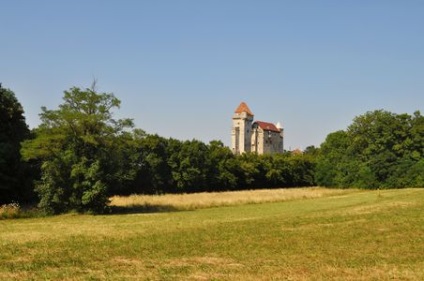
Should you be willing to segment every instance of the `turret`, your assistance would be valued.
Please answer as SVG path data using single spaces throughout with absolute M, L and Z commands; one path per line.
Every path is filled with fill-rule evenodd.
M 232 120 L 233 120 L 232 129 L 232 150 L 234 154 L 241 154 L 245 152 L 250 152 L 251 148 L 251 144 L 252 124 L 254 115 L 249 108 L 245 102 L 241 102 L 235 111 Z

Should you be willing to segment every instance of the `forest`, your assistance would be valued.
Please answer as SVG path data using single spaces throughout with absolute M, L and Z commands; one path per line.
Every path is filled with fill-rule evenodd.
M 112 195 L 188 193 L 268 188 L 322 186 L 340 188 L 361 188 L 368 189 L 389 188 L 424 187 L 424 118 L 419 111 L 409 114 L 398 114 L 382 110 L 371 111 L 356 117 L 347 129 L 329 133 L 320 147 L 309 146 L 303 151 L 286 151 L 282 154 L 262 155 L 251 153 L 236 155 L 218 139 L 207 143 L 197 140 L 179 140 L 148 133 L 135 127 L 131 119 L 114 119 L 114 112 L 120 108 L 120 100 L 111 93 L 97 93 L 94 83 L 91 88 L 83 89 L 74 87 L 64 92 L 62 104 L 56 109 L 41 108 L 40 125 L 30 130 L 26 122 L 23 109 L 12 90 L 0 88 L 0 205 L 15 202 L 23 204 L 34 203 L 47 213 L 56 214 L 71 211 L 101 213 L 107 211 L 109 199 Z

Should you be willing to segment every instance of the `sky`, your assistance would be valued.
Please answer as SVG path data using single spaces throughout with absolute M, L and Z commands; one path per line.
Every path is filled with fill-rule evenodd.
M 373 110 L 382 109 L 397 113 L 412 113 L 417 110 L 424 111 L 424 1 L 360 0 L 351 1 L 329 0 L 136 0 L 78 0 L 68 1 L 46 0 L 0 0 L 0 81 L 4 87 L 12 90 L 24 108 L 27 122 L 32 129 L 40 124 L 39 115 L 42 106 L 55 110 L 62 102 L 63 92 L 73 87 L 88 88 L 96 78 L 98 92 L 112 93 L 122 102 L 120 109 L 115 112 L 115 118 L 132 118 L 137 126 L 148 133 L 185 140 L 197 139 L 207 143 L 212 140 L 220 140 L 226 145 L 230 145 L 231 124 L 234 111 L 242 101 L 247 102 L 257 121 L 280 122 L 285 130 L 285 150 L 304 149 L 309 145 L 319 146 L 329 133 L 346 129 L 355 117 Z

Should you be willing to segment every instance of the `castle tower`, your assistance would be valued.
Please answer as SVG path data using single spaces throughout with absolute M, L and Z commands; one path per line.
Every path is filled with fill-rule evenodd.
M 251 146 L 252 124 L 254 115 L 249 108 L 245 102 L 241 102 L 235 111 L 232 120 L 232 126 L 231 147 L 234 154 L 241 154 L 245 152 L 251 152 Z

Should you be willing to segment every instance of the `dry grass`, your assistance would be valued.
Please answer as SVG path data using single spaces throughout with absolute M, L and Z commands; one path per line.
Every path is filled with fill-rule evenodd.
M 196 194 L 173 196 L 147 196 L 150 200 L 160 198 L 167 201 L 134 201 L 134 204 L 170 204 L 176 206 L 176 197 L 183 208 L 191 207 L 206 195 L 212 195 L 208 200 L 204 199 L 201 206 L 210 206 L 214 204 L 237 204 L 233 206 L 218 208 L 203 208 L 192 211 L 145 213 L 94 216 L 73 214 L 59 216 L 0 220 L 0 280 L 253 280 L 424 280 L 424 264 L 423 260 L 424 244 L 424 189 L 368 191 L 325 190 L 318 188 L 297 189 L 211 194 Z M 259 204 L 241 204 L 241 202 L 253 202 L 249 195 L 256 200 L 283 201 Z M 120 204 L 130 204 L 125 200 Z M 272 196 L 265 196 L 269 191 Z
M 245 204 L 251 204 L 279 202 L 302 199 L 310 199 L 331 196 L 337 196 L 346 195 L 353 192 L 357 192 L 357 190 L 349 189 L 349 190 L 321 188 L 322 187 L 312 187 L 308 188 L 272 189 L 256 190 L 240 191 L 200 193 L 190 194 L 145 195 L 117 196 L 112 197 L 110 205 L 118 207 L 138 207 L 147 208 L 152 207 L 158 210 L 190 210 L 214 207 L 227 206 L 235 206 Z
M 0 206 L 0 219 L 6 219 L 15 218 L 19 216 L 20 212 L 20 207 L 18 203 L 9 203 L 11 204 L 7 204 Z

